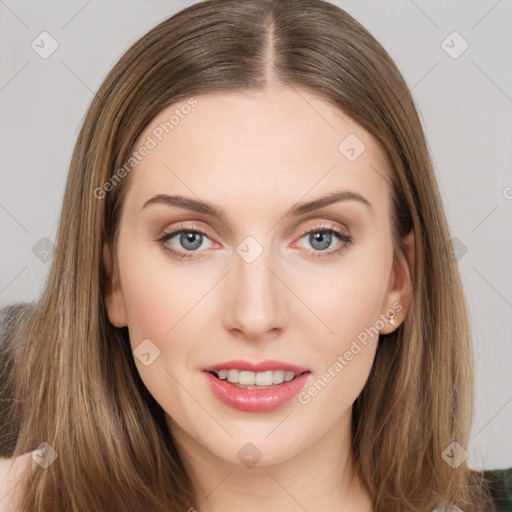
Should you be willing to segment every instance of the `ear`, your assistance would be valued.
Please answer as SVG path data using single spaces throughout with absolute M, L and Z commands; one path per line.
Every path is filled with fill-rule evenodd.
M 387 334 L 393 332 L 403 321 L 407 313 L 409 307 L 412 276 L 414 271 L 415 256 L 414 237 L 414 233 L 412 230 L 402 239 L 399 249 L 395 255 L 384 305 L 385 310 L 383 314 L 386 320 L 383 328 L 378 331 L 382 334 Z M 389 321 L 392 310 L 395 313 L 393 326 Z
M 127 325 L 127 316 L 125 303 L 121 288 L 117 278 L 113 272 L 113 259 L 109 245 L 105 241 L 103 248 L 103 261 L 106 274 L 105 297 L 105 302 L 109 319 L 112 325 L 116 327 L 123 327 Z

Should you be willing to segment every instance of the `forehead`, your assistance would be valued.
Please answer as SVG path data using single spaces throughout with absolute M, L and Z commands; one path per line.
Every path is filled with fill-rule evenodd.
M 134 152 L 147 147 L 131 172 L 125 201 L 138 208 L 152 195 L 178 193 L 207 199 L 221 204 L 237 206 L 246 210 L 249 204 L 269 205 L 268 201 L 288 203 L 310 199 L 334 190 L 348 189 L 371 197 L 378 207 L 386 208 L 388 163 L 375 138 L 348 116 L 322 99 L 304 90 L 285 88 L 275 88 L 262 92 L 214 92 L 181 100 L 161 111 L 144 130 L 133 147 Z

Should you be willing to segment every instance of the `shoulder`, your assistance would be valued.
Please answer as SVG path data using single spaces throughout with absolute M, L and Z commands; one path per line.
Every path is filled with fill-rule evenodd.
M 14 458 L 6 458 L 0 457 L 0 512 L 14 512 L 20 509 L 16 506 L 19 499 L 19 485 L 27 475 L 30 469 L 35 462 L 32 458 L 33 452 L 29 452 Z

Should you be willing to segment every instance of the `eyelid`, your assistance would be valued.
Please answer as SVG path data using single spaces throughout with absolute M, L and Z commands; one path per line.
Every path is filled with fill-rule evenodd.
M 193 221 L 183 221 L 177 223 L 176 227 L 167 228 L 161 231 L 163 232 L 158 237 L 158 239 L 163 238 L 169 235 L 175 236 L 177 234 L 182 231 L 186 231 L 197 232 L 205 235 L 213 241 L 215 238 L 210 229 L 201 225 L 197 224 Z
M 317 221 L 316 223 L 312 223 L 306 227 L 301 229 L 301 236 L 308 233 L 323 230 L 331 230 L 339 232 L 348 237 L 350 236 L 349 230 L 344 225 L 342 229 L 338 227 L 331 221 L 321 220 L 323 221 Z M 346 231 L 346 233 L 343 232 Z

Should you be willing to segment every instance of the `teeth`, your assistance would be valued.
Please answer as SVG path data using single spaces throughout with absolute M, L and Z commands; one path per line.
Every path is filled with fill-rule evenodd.
M 295 373 L 294 372 L 290 372 L 286 371 L 288 372 L 284 372 L 284 379 L 285 381 L 289 381 L 293 379 L 295 375 Z
M 224 369 L 216 372 L 220 380 L 226 380 L 231 383 L 250 386 L 252 385 L 261 386 L 268 386 L 280 384 L 292 380 L 296 375 L 294 372 L 281 370 L 260 372 L 242 371 L 235 369 L 226 370 Z

